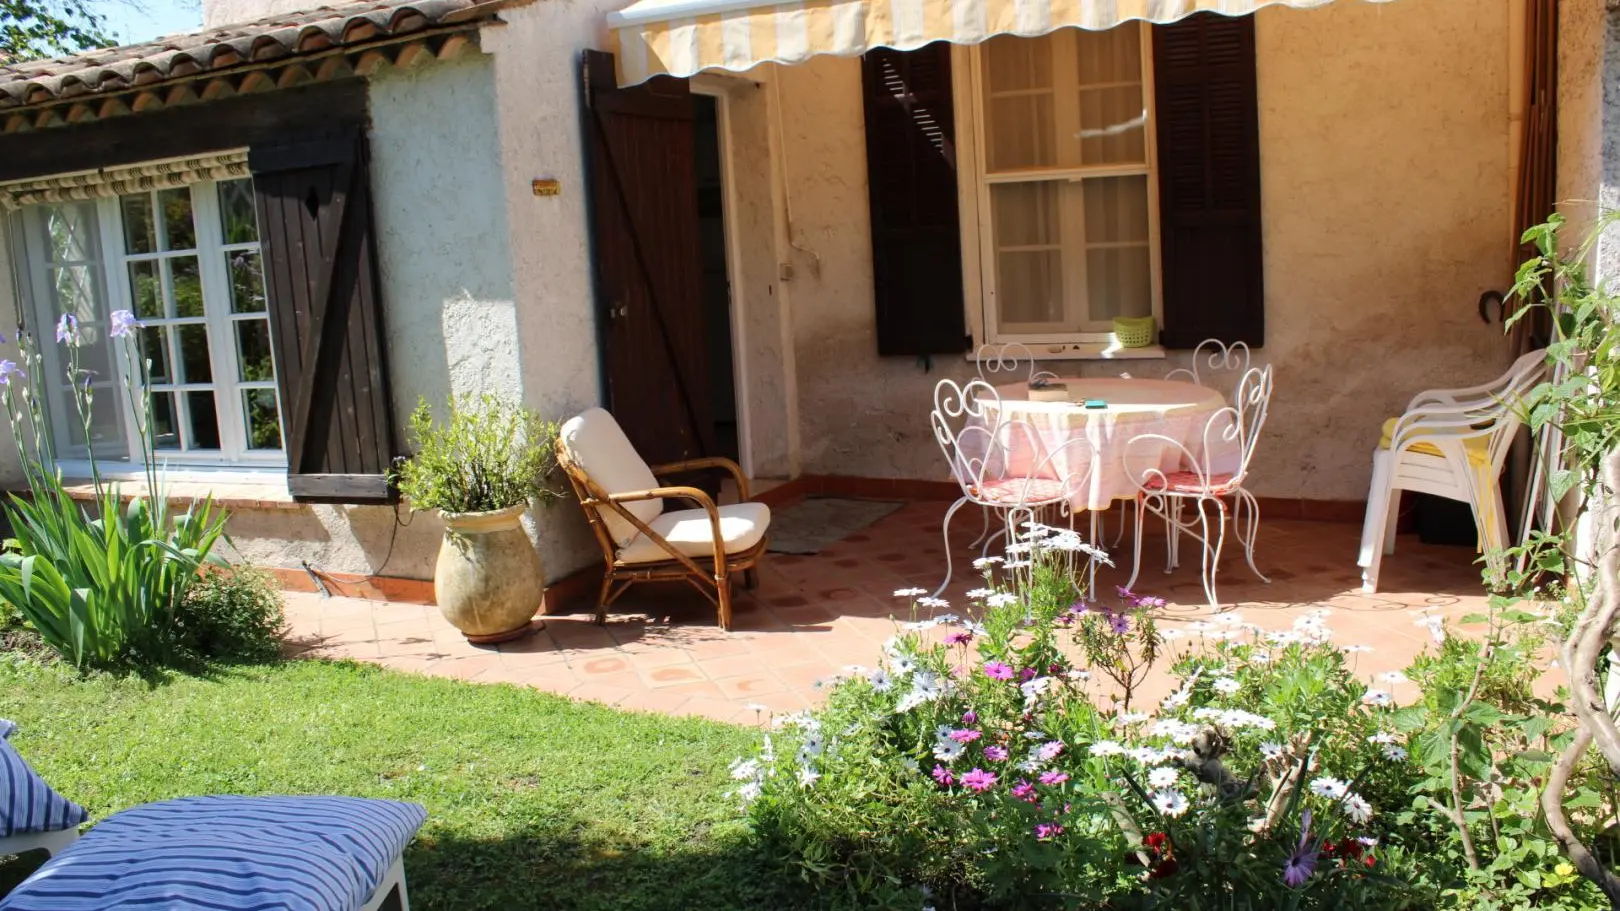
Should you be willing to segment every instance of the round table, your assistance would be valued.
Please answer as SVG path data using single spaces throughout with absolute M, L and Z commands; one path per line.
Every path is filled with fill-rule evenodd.
M 1074 509 L 1101 510 L 1117 499 L 1135 499 L 1138 481 L 1152 468 L 1166 472 L 1207 466 L 1212 473 L 1234 472 L 1241 459 L 1239 443 L 1222 432 L 1230 426 L 1230 412 L 1211 425 L 1211 418 L 1228 405 L 1218 391 L 1187 382 L 1128 378 L 1065 378 L 1058 381 L 1068 390 L 1065 401 L 1031 401 L 1027 382 L 998 386 L 1001 416 L 989 416 L 1003 432 L 1007 475 L 1026 477 L 1033 473 L 1067 482 L 1079 478 L 1069 502 Z M 1105 402 L 1105 408 L 1085 409 L 1087 399 Z M 1146 434 L 1166 438 L 1131 441 Z M 1090 445 L 1071 442 L 1084 437 Z

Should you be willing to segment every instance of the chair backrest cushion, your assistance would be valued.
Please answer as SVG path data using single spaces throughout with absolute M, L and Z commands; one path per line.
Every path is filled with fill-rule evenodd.
M 659 483 L 610 413 L 600 408 L 592 408 L 566 422 L 560 430 L 560 438 L 570 457 L 596 485 L 609 494 L 617 494 L 659 487 Z M 621 547 L 640 533 L 634 525 L 610 509 L 602 508 L 601 515 L 611 537 Z M 624 504 L 625 508 L 643 522 L 649 522 L 664 512 L 664 500 L 656 499 Z
M 23 834 L 53 832 L 74 828 L 88 819 L 88 813 L 77 804 L 62 797 L 45 783 L 6 739 L 16 727 L 12 722 L 0 719 L 0 838 Z

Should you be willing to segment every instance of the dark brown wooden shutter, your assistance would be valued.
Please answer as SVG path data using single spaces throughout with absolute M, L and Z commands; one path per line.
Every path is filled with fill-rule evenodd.
M 1170 348 L 1191 348 L 1207 338 L 1262 346 L 1264 338 L 1260 170 L 1253 17 L 1233 18 L 1206 12 L 1153 30 L 1163 285 L 1163 343 Z
M 347 502 L 379 502 L 391 499 L 388 475 L 396 450 L 386 372 L 364 135 L 359 130 L 340 138 L 253 147 L 249 153 L 259 222 L 288 463 L 289 490 L 297 499 Z
M 880 47 L 863 56 L 863 88 L 878 345 L 881 355 L 910 355 L 963 352 L 968 347 L 964 311 L 951 69 L 951 44 L 941 41 L 907 53 Z

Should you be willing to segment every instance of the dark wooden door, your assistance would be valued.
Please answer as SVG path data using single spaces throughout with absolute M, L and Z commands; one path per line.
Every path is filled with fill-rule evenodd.
M 662 77 L 631 88 L 617 88 L 612 54 L 587 50 L 584 60 L 585 128 L 597 297 L 609 408 L 644 459 L 657 464 L 714 452 L 704 332 L 703 285 L 694 150 L 694 109 L 687 80 Z

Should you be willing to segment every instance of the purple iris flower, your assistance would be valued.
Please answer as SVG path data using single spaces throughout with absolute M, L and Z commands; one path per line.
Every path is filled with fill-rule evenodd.
M 1310 838 L 1310 828 L 1312 820 L 1311 812 L 1307 809 L 1302 816 L 1302 828 L 1298 845 L 1285 864 L 1283 879 L 1284 884 L 1292 888 L 1297 888 L 1303 885 L 1314 872 L 1318 857 L 1318 847 Z

